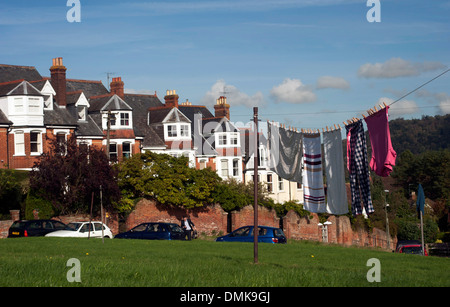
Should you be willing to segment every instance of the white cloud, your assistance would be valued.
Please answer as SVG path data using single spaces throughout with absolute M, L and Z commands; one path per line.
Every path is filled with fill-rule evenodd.
M 317 89 L 333 88 L 338 89 L 349 89 L 350 85 L 348 81 L 341 77 L 327 76 L 321 76 L 317 81 L 317 86 L 316 84 Z
M 419 111 L 419 109 L 416 102 L 411 100 L 401 100 L 390 106 L 389 113 L 390 117 L 399 117 L 404 115 L 413 114 Z M 377 105 L 378 104 L 382 104 L 383 102 L 387 105 L 391 104 L 394 100 L 390 98 L 385 97 L 381 97 L 378 101 Z
M 450 113 L 450 96 L 446 93 L 442 92 L 434 95 L 437 100 L 439 101 L 439 110 L 441 114 L 445 115 Z
M 366 78 L 395 78 L 400 77 L 415 76 L 421 73 L 445 68 L 446 66 L 439 62 L 432 62 L 414 63 L 405 60 L 401 58 L 392 58 L 383 63 L 374 63 L 376 64 L 367 63 L 361 66 L 358 70 L 358 76 Z
M 438 103 L 437 108 L 438 106 L 438 112 L 443 115 L 448 114 L 450 113 L 450 97 L 447 93 L 443 92 L 435 93 L 429 91 L 425 89 L 421 89 L 423 90 L 417 91 L 416 96 L 422 98 L 426 99 L 427 103 L 434 104 Z
M 260 106 L 265 104 L 264 98 L 262 93 L 258 92 L 251 96 L 245 93 L 240 91 L 236 86 L 227 84 L 224 80 L 218 80 L 204 96 L 201 100 L 201 104 L 208 106 L 214 105 L 217 99 L 221 96 L 227 96 L 227 103 L 231 106 L 243 105 L 244 106 L 251 107 Z
M 272 88 L 270 92 L 271 96 L 278 102 L 286 102 L 296 104 L 303 103 L 312 102 L 316 101 L 317 97 L 315 93 L 311 90 L 310 86 L 305 85 L 298 79 L 294 79 L 286 78 L 281 84 Z

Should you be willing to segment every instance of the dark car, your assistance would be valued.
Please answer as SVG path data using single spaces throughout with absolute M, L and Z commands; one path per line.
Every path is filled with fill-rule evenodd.
M 414 254 L 422 255 L 422 244 L 420 241 L 416 240 L 407 240 L 403 241 L 400 241 L 397 243 L 396 250 L 397 253 Z M 429 256 L 425 248 L 425 251 L 424 256 Z
M 116 235 L 115 238 L 141 239 L 154 240 L 185 240 L 185 233 L 183 229 L 178 225 L 174 223 L 143 223 L 126 232 Z
M 8 238 L 21 237 L 27 237 L 44 236 L 49 233 L 59 230 L 63 230 L 67 227 L 65 224 L 59 221 L 53 220 L 20 220 L 14 222 L 9 229 Z
M 273 227 L 263 226 L 258 226 L 259 231 L 258 234 L 258 242 L 269 243 L 286 243 L 287 241 L 282 229 Z M 215 240 L 218 242 L 224 242 L 222 241 L 231 242 L 253 242 L 254 240 L 253 232 L 254 226 L 246 226 L 239 228 L 224 236 L 219 237 Z

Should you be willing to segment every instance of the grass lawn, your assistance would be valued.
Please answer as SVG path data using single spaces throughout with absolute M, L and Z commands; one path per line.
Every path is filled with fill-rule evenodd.
M 187 242 L 179 241 L 158 241 L 106 239 L 104 245 L 100 239 L 50 238 L 40 238 L 0 239 L 0 286 L 142 286 L 197 287 L 260 287 L 335 286 L 348 287 L 381 286 L 385 287 L 404 286 L 431 286 L 450 287 L 450 259 L 389 253 L 384 251 L 319 244 L 314 242 L 293 242 L 283 245 L 259 244 L 259 264 L 253 264 L 253 243 L 232 243 L 197 240 Z M 81 267 L 81 282 L 68 282 L 66 276 L 71 267 L 66 265 L 70 257 L 79 259 Z M 373 266 L 367 266 L 367 261 L 371 258 L 377 258 L 380 262 L 381 282 L 367 282 L 367 273 Z

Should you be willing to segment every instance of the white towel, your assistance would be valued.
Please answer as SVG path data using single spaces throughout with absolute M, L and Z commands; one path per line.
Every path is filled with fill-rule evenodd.
M 304 191 L 304 208 L 308 211 L 316 213 L 326 212 L 326 206 L 324 189 L 323 184 L 322 158 L 321 147 L 320 134 L 303 134 L 303 143 L 304 165 L 303 187 Z
M 269 152 L 270 162 L 269 164 L 271 171 L 275 172 L 280 177 L 290 181 L 301 183 L 302 181 L 302 171 L 301 167 L 302 151 L 302 134 L 298 132 L 278 127 L 268 122 L 268 134 Z
M 348 213 L 348 207 L 347 194 L 345 184 L 345 178 L 344 163 L 342 143 L 341 129 L 323 133 L 324 156 L 325 172 L 327 180 L 327 201 L 326 212 L 332 214 L 339 215 Z

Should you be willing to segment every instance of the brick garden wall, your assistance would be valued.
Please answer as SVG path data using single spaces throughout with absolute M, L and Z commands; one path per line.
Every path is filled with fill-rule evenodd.
M 218 205 L 209 206 L 205 208 L 196 208 L 187 210 L 179 207 L 168 206 L 159 204 L 151 200 L 143 199 L 137 203 L 134 211 L 130 213 L 125 222 L 125 230 L 128 230 L 144 222 L 166 222 L 180 224 L 183 216 L 185 215 L 189 215 L 197 230 L 200 233 L 204 232 L 205 234 L 212 235 L 221 233 L 225 234 L 227 229 L 227 213 Z
M 229 228 L 233 230 L 246 225 L 253 225 L 254 215 L 253 206 L 246 206 L 238 211 L 234 211 L 229 214 L 222 209 L 218 204 L 206 207 L 190 209 L 188 210 L 178 207 L 162 205 L 150 200 L 144 199 L 138 202 L 134 210 L 128 215 L 121 228 L 121 232 L 128 230 L 144 222 L 167 222 L 180 224 L 183 215 L 189 215 L 192 221 L 196 226 L 198 232 L 214 236 L 228 233 Z M 333 224 L 328 225 L 328 242 L 342 245 L 369 246 L 387 248 L 386 233 L 382 230 L 375 228 L 370 232 L 362 229 L 353 230 L 348 216 L 330 216 L 327 220 Z M 317 214 L 312 213 L 305 217 L 301 217 L 294 211 L 289 211 L 281 222 L 283 230 L 289 239 L 302 240 L 322 241 L 322 228 L 318 226 L 319 220 Z M 258 220 L 260 225 L 280 227 L 280 220 L 274 211 L 263 207 L 259 207 L 258 214 Z M 0 221 L 0 238 L 7 238 L 8 230 L 13 221 L 19 219 L 19 210 L 11 211 L 12 220 Z M 119 223 L 118 216 L 106 213 L 106 223 L 115 235 L 119 233 Z M 89 220 L 89 215 L 69 215 L 52 218 L 66 223 Z M 395 249 L 396 238 L 392 238 L 390 244 L 390 249 Z M 100 220 L 100 217 L 94 217 L 93 220 Z

